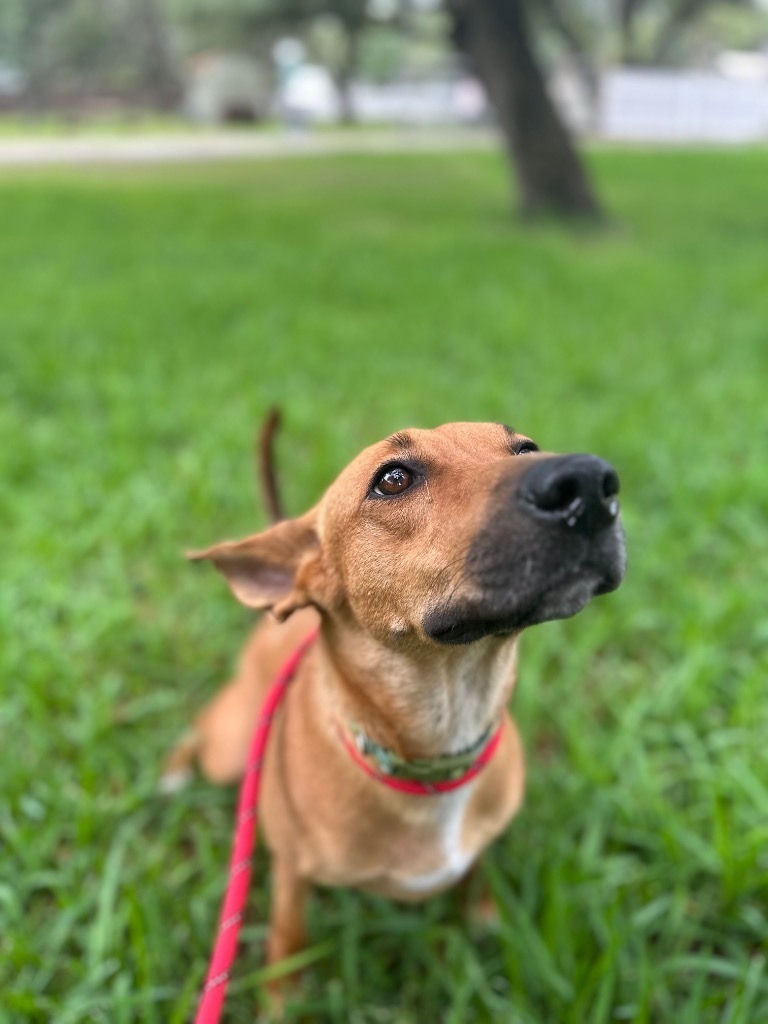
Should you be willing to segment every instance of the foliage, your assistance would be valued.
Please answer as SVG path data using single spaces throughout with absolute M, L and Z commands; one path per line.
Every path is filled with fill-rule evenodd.
M 0 58 L 25 73 L 30 101 L 39 108 L 61 101 L 80 102 L 92 95 L 108 94 L 161 107 L 177 96 L 186 55 L 215 47 L 243 50 L 264 58 L 279 34 L 298 34 L 308 41 L 313 57 L 326 62 L 343 87 L 351 74 L 362 72 L 378 79 L 417 64 L 433 68 L 438 54 L 445 60 L 450 48 L 445 19 L 435 5 L 402 0 L 376 4 L 367 0 L 4 0 L 0 7 Z M 598 65 L 619 59 L 637 63 L 681 63 L 706 57 L 722 42 L 757 47 L 768 39 L 768 15 L 759 0 L 551 0 L 528 3 L 547 55 L 554 61 L 567 52 L 583 75 L 589 91 L 594 93 Z
M 350 117 L 355 113 L 348 92 L 350 80 L 359 76 L 380 80 L 411 70 L 445 65 L 448 46 L 444 19 L 438 11 L 414 9 L 406 0 L 395 0 L 390 4 L 373 4 L 368 0 L 225 0 L 171 0 L 170 13 L 184 29 L 188 47 L 208 47 L 215 45 L 246 47 L 253 52 L 267 57 L 276 39 L 287 34 L 301 38 L 307 47 L 309 58 L 326 66 L 335 78 Z
M 622 228 L 598 235 L 510 226 L 500 158 L 484 155 L 306 160 L 220 167 L 4 173 L 0 180 L 3 207 L 0 404 L 3 558 L 0 598 L 3 782 L 0 794 L 0 1022 L 180 1024 L 190 1018 L 213 934 L 228 853 L 234 795 L 199 782 L 170 800 L 154 790 L 163 754 L 227 673 L 251 620 L 215 576 L 184 564 L 183 549 L 251 530 L 263 522 L 252 488 L 252 433 L 268 402 L 282 404 L 287 422 L 279 454 L 288 506 L 300 512 L 362 444 L 396 428 L 465 417 L 509 420 L 551 449 L 598 451 L 620 470 L 631 567 L 623 588 L 568 622 L 538 627 L 525 637 L 515 706 L 531 767 L 527 806 L 486 862 L 501 917 L 495 930 L 469 929 L 450 896 L 410 909 L 349 893 L 325 893 L 314 901 L 310 966 L 296 1018 L 366 1024 L 437 1022 L 760 1024 L 768 1018 L 768 770 L 764 594 L 768 476 L 765 470 L 766 152 L 596 152 L 591 161 Z M 268 872 L 262 859 L 229 1020 L 251 1022 L 259 985 Z
M 176 96 L 176 81 L 167 39 L 168 28 L 157 0 L 5 0 L 0 12 L 3 44 L 0 55 L 23 73 L 29 106 L 39 109 L 64 104 L 81 103 L 93 94 L 106 93 L 125 98 L 141 99 L 149 105 L 164 106 Z
M 760 47 L 768 40 L 768 14 L 761 0 L 620 0 L 580 0 L 571 3 L 561 0 L 541 0 L 530 7 L 553 53 L 568 52 L 577 59 L 577 65 L 591 69 L 592 75 L 596 65 L 611 61 L 636 64 L 681 65 L 710 57 L 713 50 L 734 40 L 748 47 Z M 700 27 L 703 23 L 708 28 L 703 41 Z

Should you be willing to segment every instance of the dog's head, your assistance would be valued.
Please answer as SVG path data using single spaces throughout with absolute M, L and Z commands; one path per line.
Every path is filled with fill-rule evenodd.
M 432 430 L 406 430 L 364 450 L 341 473 L 315 508 L 300 518 L 288 520 L 240 542 L 224 542 L 192 557 L 211 559 L 228 580 L 237 598 L 250 607 L 271 609 L 281 620 L 297 608 L 315 604 L 322 614 L 351 621 L 384 643 L 467 644 L 486 636 L 514 634 L 531 624 L 574 615 L 594 596 L 616 589 L 624 575 L 625 555 L 617 502 L 618 476 L 609 464 L 595 456 L 545 454 L 527 437 L 499 424 L 451 423 Z

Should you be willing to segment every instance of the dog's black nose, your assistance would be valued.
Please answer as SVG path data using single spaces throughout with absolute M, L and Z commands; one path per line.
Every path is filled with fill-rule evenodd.
M 618 476 L 610 464 L 595 456 L 578 454 L 554 457 L 535 462 L 520 481 L 519 495 L 535 518 L 563 523 L 568 527 L 590 532 L 609 526 L 618 517 L 619 505 L 617 497 L 619 489 Z

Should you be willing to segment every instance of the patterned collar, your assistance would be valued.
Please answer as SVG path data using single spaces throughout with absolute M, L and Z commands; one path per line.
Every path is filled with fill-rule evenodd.
M 497 724 L 491 725 L 471 746 L 456 754 L 427 758 L 405 759 L 389 748 L 384 747 L 374 741 L 355 723 L 349 722 L 349 732 L 354 739 L 350 738 L 346 730 L 339 727 L 340 738 L 350 756 L 366 773 L 390 788 L 416 795 L 431 795 L 455 789 L 465 784 L 477 775 L 492 757 L 500 741 L 503 725 L 503 719 Z

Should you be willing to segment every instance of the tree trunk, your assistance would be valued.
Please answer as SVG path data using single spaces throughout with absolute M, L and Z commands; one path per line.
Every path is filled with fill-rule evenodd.
M 619 0 L 618 7 L 618 13 L 620 36 L 620 55 L 621 63 L 625 65 L 631 65 L 635 63 L 634 35 L 635 17 L 640 6 L 639 0 Z
M 525 217 L 548 216 L 597 218 L 601 212 L 586 173 L 562 120 L 547 93 L 543 74 L 533 52 L 523 0 L 445 0 L 454 19 L 457 43 L 469 56 L 494 108 L 518 180 L 522 212 Z
M 336 76 L 336 83 L 339 94 L 340 106 L 340 120 L 342 124 L 350 125 L 357 122 L 357 116 L 353 96 L 353 85 L 359 62 L 360 39 L 362 31 L 362 26 L 352 22 L 345 22 L 345 52 Z
M 19 53 L 17 57 L 24 74 L 24 82 L 20 105 L 26 114 L 34 116 L 38 115 L 51 106 L 52 96 L 52 76 L 43 45 L 45 25 L 53 10 L 50 0 L 28 0 L 20 9 L 23 14 L 19 43 Z
M 142 58 L 142 83 L 143 99 L 155 110 L 172 110 L 177 108 L 181 99 L 182 91 L 172 60 L 168 37 L 168 27 L 156 0 L 142 0 L 138 3 L 134 0 L 132 15 L 134 34 L 138 51 Z

